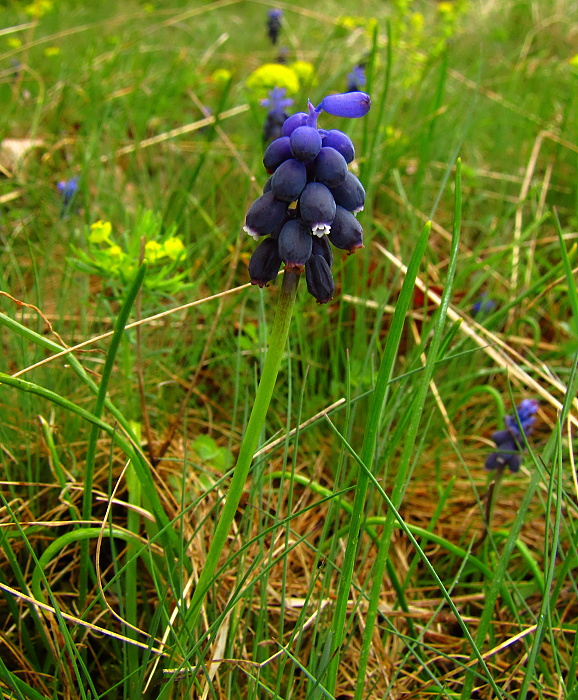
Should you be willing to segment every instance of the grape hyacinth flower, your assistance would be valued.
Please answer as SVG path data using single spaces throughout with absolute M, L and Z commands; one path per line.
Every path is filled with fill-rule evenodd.
M 517 407 L 517 417 L 508 415 L 504 419 L 506 429 L 497 431 L 492 434 L 491 438 L 495 443 L 498 450 L 490 455 L 486 460 L 485 469 L 490 471 L 495 470 L 502 471 L 507 465 L 513 474 L 519 470 L 521 463 L 521 452 L 524 446 L 523 436 L 531 434 L 535 420 L 535 415 L 539 407 L 538 401 L 533 399 L 524 399 Z
M 268 108 L 268 112 L 264 126 L 263 137 L 264 144 L 280 137 L 283 124 L 289 116 L 285 109 L 293 104 L 292 98 L 286 97 L 286 88 L 275 87 L 269 92 L 268 97 L 261 100 L 261 105 Z
M 57 183 L 57 188 L 61 195 L 62 199 L 60 216 L 63 218 L 69 213 L 72 200 L 78 190 L 79 184 L 78 176 L 74 176 L 69 180 L 62 180 Z
M 358 91 L 364 88 L 366 83 L 365 64 L 361 63 L 353 68 L 352 72 L 347 75 L 347 80 L 348 80 L 346 92 L 353 92 Z
M 484 316 L 488 315 L 494 310 L 496 305 L 494 301 L 490 298 L 486 297 L 485 293 L 482 293 L 479 300 L 475 302 L 472 306 L 471 313 L 472 317 L 479 315 Z
M 287 269 L 298 273 L 305 272 L 308 290 L 320 304 L 331 301 L 335 287 L 331 271 L 333 256 L 329 243 L 351 254 L 363 246 L 363 229 L 354 215 L 364 207 L 365 190 L 357 178 L 349 172 L 347 164 L 353 160 L 355 153 L 353 144 L 347 135 L 337 130 L 326 131 L 317 127 L 317 119 L 323 110 L 332 116 L 355 118 L 364 116 L 370 108 L 370 97 L 361 91 L 326 96 L 316 109 L 309 102 L 308 111 L 295 114 L 284 121 L 280 136 L 267 147 L 263 159 L 264 167 L 271 176 L 265 186 L 263 195 L 254 202 L 247 213 L 244 230 L 256 240 L 263 238 L 249 262 L 250 283 L 263 287 L 276 278 L 282 262 Z
M 268 11 L 267 30 L 268 36 L 272 44 L 276 46 L 281 28 L 282 10 L 275 8 Z

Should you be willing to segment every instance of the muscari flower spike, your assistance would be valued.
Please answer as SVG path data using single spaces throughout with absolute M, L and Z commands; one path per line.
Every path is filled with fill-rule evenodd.
M 276 87 L 269 91 L 268 97 L 261 100 L 261 105 L 268 108 L 268 111 L 264 126 L 263 137 L 264 143 L 268 143 L 282 135 L 282 127 L 289 115 L 285 109 L 289 107 L 293 104 L 293 99 L 286 97 L 286 88 L 282 87 Z
M 330 243 L 339 249 L 352 253 L 363 246 L 363 229 L 354 215 L 364 207 L 365 191 L 358 179 L 346 167 L 355 157 L 354 147 L 348 136 L 339 130 L 318 129 L 317 120 L 323 111 L 334 116 L 356 118 L 364 116 L 370 108 L 370 97 L 363 92 L 355 92 L 326 96 L 316 108 L 309 102 L 308 112 L 300 112 L 289 117 L 283 123 L 280 136 L 269 144 L 263 158 L 265 168 L 271 176 L 264 187 L 263 195 L 254 202 L 247 213 L 244 230 L 256 240 L 261 240 L 249 263 L 251 283 L 263 287 L 275 279 L 282 263 L 287 267 L 305 273 L 308 290 L 320 304 L 332 301 L 335 287 L 331 271 L 333 259 Z M 280 92 L 271 91 L 266 107 L 285 98 Z
M 267 30 L 268 36 L 272 44 L 276 46 L 281 28 L 281 22 L 283 13 L 281 9 L 274 8 L 268 11 Z
M 69 212 L 71 203 L 79 187 L 79 180 L 78 176 L 74 176 L 70 179 L 57 182 L 57 188 L 60 193 L 62 198 L 61 209 L 61 217 L 65 217 Z
M 527 436 L 531 434 L 539 406 L 538 401 L 533 399 L 525 399 L 516 407 L 517 416 L 506 415 L 504 421 L 507 429 L 497 431 L 492 434 L 491 438 L 495 443 L 498 450 L 490 455 L 486 460 L 485 469 L 490 471 L 495 470 L 502 470 L 507 466 L 513 474 L 519 470 L 521 463 L 521 452 L 524 446 L 523 434 Z

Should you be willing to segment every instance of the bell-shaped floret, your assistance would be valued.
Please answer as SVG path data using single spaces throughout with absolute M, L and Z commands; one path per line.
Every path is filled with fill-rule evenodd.
M 486 458 L 485 470 L 503 469 L 507 465 L 511 472 L 517 472 L 521 464 L 521 456 L 519 452 L 522 446 L 511 431 L 506 429 L 494 432 L 491 437 L 499 450 L 493 453 Z
M 294 114 L 287 118 L 282 127 L 282 132 L 283 136 L 290 136 L 296 128 L 306 125 L 308 118 L 308 114 L 303 112 L 299 112 Z
M 309 126 L 299 126 L 291 133 L 290 140 L 291 150 L 294 158 L 298 160 L 306 163 L 314 160 L 318 154 L 322 146 L 322 139 L 316 128 Z
M 308 183 L 301 194 L 299 201 L 299 212 L 303 221 L 310 226 L 313 234 L 317 236 L 322 236 L 329 233 L 336 211 L 336 206 L 334 198 L 330 190 L 324 185 L 320 183 Z
M 283 162 L 276 170 L 272 176 L 271 181 L 271 190 L 277 199 L 287 202 L 293 202 L 298 198 L 307 182 L 307 175 L 306 166 L 301 162 L 292 158 Z
M 292 154 L 289 137 L 283 136 L 272 141 L 267 148 L 263 157 L 263 163 L 268 174 L 272 174 L 281 163 L 293 157 Z
M 340 94 L 330 95 L 325 97 L 315 111 L 324 111 L 334 116 L 350 118 L 356 118 L 365 116 L 369 111 L 371 104 L 370 96 L 365 93 L 361 92 L 350 92 Z
M 365 191 L 361 183 L 356 176 L 348 171 L 344 183 L 335 188 L 332 188 L 331 191 L 334 197 L 336 204 L 351 212 L 357 213 L 362 210 L 365 202 Z
M 348 171 L 346 162 L 342 154 L 332 147 L 322 147 L 313 164 L 313 168 L 315 179 L 330 188 L 339 186 L 344 183 Z
M 256 240 L 261 236 L 265 236 L 271 234 L 282 221 L 285 216 L 287 209 L 287 203 L 276 199 L 272 192 L 268 192 L 257 199 L 252 205 L 247 213 L 244 230 Z
M 347 163 L 349 163 L 355 159 L 355 151 L 354 146 L 350 138 L 341 131 L 334 129 L 326 132 L 323 138 L 323 146 L 333 148 L 339 152 L 344 158 Z
M 307 287 L 310 294 L 316 298 L 317 302 L 321 304 L 328 303 L 333 297 L 335 286 L 330 267 L 324 257 L 320 255 L 312 255 L 305 267 Z
M 277 241 L 270 238 L 265 238 L 257 247 L 251 257 L 248 268 L 252 284 L 263 287 L 275 279 L 279 271 L 282 262 L 278 252 L 278 246 Z
M 272 176 L 270 176 L 267 180 L 263 188 L 263 194 L 267 194 L 266 193 L 271 191 L 271 184 Z
M 329 267 L 331 268 L 333 264 L 333 255 L 332 248 L 330 244 L 327 236 L 317 237 L 319 236 L 314 236 L 312 240 L 313 243 L 312 248 L 312 256 L 318 255 L 323 257 L 326 261 Z
M 341 206 L 337 206 L 335 216 L 328 237 L 332 244 L 337 248 L 348 251 L 350 254 L 363 247 L 363 229 L 355 216 Z
M 300 219 L 294 219 L 287 222 L 280 231 L 278 242 L 278 250 L 280 258 L 283 260 L 288 268 L 302 268 L 307 262 L 311 256 L 312 252 L 312 238 L 310 230 Z

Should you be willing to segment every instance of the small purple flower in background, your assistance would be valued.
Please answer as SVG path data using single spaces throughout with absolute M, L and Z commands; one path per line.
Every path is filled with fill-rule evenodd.
M 267 30 L 268 36 L 272 44 L 276 46 L 281 28 L 281 22 L 283 13 L 281 9 L 271 9 L 268 13 L 267 26 Z
M 521 464 L 521 452 L 524 446 L 523 435 L 530 435 L 532 431 L 536 413 L 539 407 L 538 401 L 534 399 L 525 399 L 516 407 L 517 416 L 506 415 L 504 421 L 507 429 L 494 432 L 491 437 L 499 451 L 490 454 L 485 463 L 485 470 L 497 470 L 502 471 L 507 465 L 511 472 L 517 472 Z
M 361 63 L 354 67 L 352 72 L 347 75 L 347 80 L 348 80 L 346 92 L 355 92 L 361 90 L 365 87 L 366 81 L 365 68 L 365 64 Z
M 283 65 L 287 64 L 288 59 L 289 55 L 290 52 L 288 48 L 284 46 L 283 46 L 279 49 L 277 57 L 276 62 Z
M 69 180 L 62 180 L 57 183 L 57 188 L 61 195 L 62 200 L 61 205 L 61 219 L 70 212 L 71 204 L 78 190 L 79 184 L 79 180 L 78 176 L 74 176 Z
M 293 100 L 286 97 L 286 88 L 276 87 L 270 91 L 268 97 L 261 100 L 262 106 L 267 107 L 268 112 L 264 126 L 263 139 L 265 143 L 269 142 L 280 137 L 283 124 L 289 116 L 285 109 L 293 104 Z
M 333 116 L 354 118 L 364 116 L 370 108 L 370 97 L 364 93 L 354 92 L 325 97 L 316 109 L 309 103 L 308 112 L 296 113 L 283 122 L 280 136 L 269 144 L 263 158 L 264 167 L 271 176 L 265 185 L 262 195 L 251 206 L 246 216 L 244 230 L 256 240 L 262 239 L 248 264 L 251 283 L 263 287 L 276 278 L 282 263 L 289 269 L 305 272 L 308 291 L 321 303 L 328 303 L 333 297 L 335 287 L 331 271 L 333 256 L 330 244 L 351 254 L 363 246 L 363 231 L 354 214 L 363 208 L 366 193 L 360 182 L 348 169 L 347 165 L 355 156 L 354 146 L 348 136 L 339 130 L 327 130 L 317 128 L 317 120 L 322 110 Z M 278 101 L 283 97 L 277 92 L 274 99 Z M 271 95 L 268 104 L 274 101 Z
M 495 309 L 496 305 L 494 301 L 490 298 L 486 297 L 485 293 L 482 293 L 479 300 L 472 305 L 471 311 L 471 315 L 474 317 L 478 315 L 482 315 L 483 316 L 488 315 Z
M 11 61 L 12 81 L 16 82 L 20 76 L 23 67 L 21 62 L 17 59 L 13 58 Z

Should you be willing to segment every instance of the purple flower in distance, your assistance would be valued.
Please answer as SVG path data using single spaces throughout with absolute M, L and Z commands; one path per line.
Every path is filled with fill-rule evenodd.
M 472 305 L 471 314 L 473 316 L 481 315 L 484 316 L 489 315 L 494 309 L 496 305 L 492 299 L 486 297 L 485 293 L 482 293 L 480 299 Z
M 79 182 L 78 176 L 74 176 L 69 180 L 62 180 L 57 183 L 57 190 L 61 193 L 63 202 L 63 206 L 67 206 L 71 201 L 78 190 Z
M 282 136 L 282 129 L 283 125 L 289 116 L 285 109 L 293 105 L 293 100 L 286 97 L 286 88 L 275 87 L 269 93 L 268 97 L 261 100 L 261 105 L 268 108 L 268 111 L 264 126 L 263 137 L 264 142 L 267 143 Z
M 506 466 L 514 473 L 519 470 L 521 463 L 521 452 L 524 446 L 523 434 L 527 436 L 531 434 L 539 406 L 538 401 L 533 399 L 525 399 L 518 405 L 516 410 L 517 416 L 506 415 L 504 421 L 507 429 L 494 432 L 491 437 L 498 449 L 487 458 L 485 465 L 485 470 L 503 470 Z
M 267 25 L 267 30 L 268 36 L 272 44 L 276 46 L 281 28 L 281 23 L 283 14 L 281 9 L 274 8 L 274 9 L 269 10 L 268 14 Z
M 57 188 L 61 195 L 61 210 L 60 215 L 62 219 L 70 213 L 72 202 L 79 188 L 79 180 L 78 176 L 74 176 L 70 179 L 57 182 Z
M 356 92 L 361 90 L 365 86 L 366 82 L 365 68 L 364 64 L 358 64 L 353 68 L 352 72 L 347 75 L 348 84 L 347 87 L 347 92 Z

